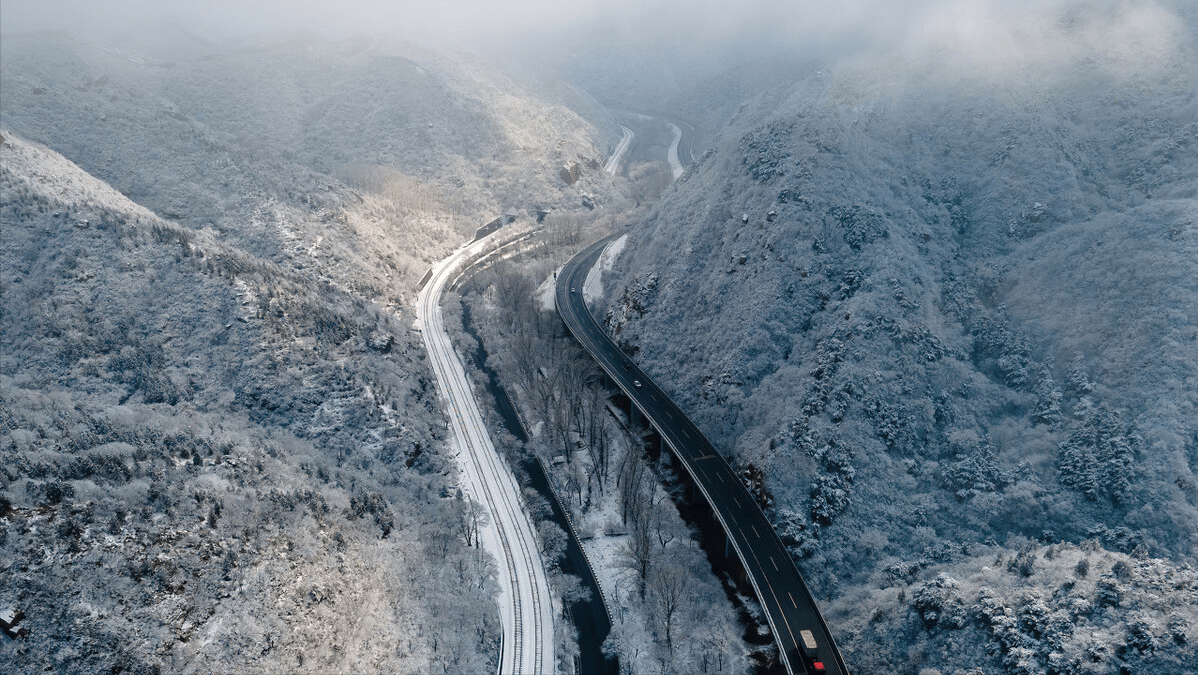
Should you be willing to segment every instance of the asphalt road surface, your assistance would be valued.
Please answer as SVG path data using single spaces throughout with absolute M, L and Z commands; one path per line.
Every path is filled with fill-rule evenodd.
M 671 128 L 673 133 L 672 141 L 667 153 L 667 160 L 671 170 L 673 180 L 677 180 L 684 172 L 684 168 L 679 158 L 679 146 L 683 136 L 683 132 L 681 128 L 671 122 L 667 122 Z
M 593 244 L 570 260 L 559 273 L 555 293 L 557 311 L 573 335 L 652 423 L 686 469 L 713 510 L 747 572 L 777 642 L 783 666 L 789 674 L 842 673 L 848 672 L 816 603 L 783 544 L 750 493 L 728 463 L 666 394 L 618 348 L 586 308 L 582 293 L 586 275 L 612 237 Z M 808 648 L 803 631 L 809 631 L 815 648 Z

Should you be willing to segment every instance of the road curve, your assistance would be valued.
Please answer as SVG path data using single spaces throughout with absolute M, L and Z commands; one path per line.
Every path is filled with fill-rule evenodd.
M 449 413 L 453 438 L 459 449 L 458 460 L 463 490 L 489 514 L 489 521 L 480 530 L 481 543 L 497 562 L 503 637 L 499 670 L 500 675 L 547 675 L 555 672 L 554 648 L 555 642 L 553 602 L 531 520 L 523 509 L 519 487 L 510 468 L 497 452 L 486 428 L 460 360 L 445 332 L 439 303 L 442 290 L 468 265 L 482 255 L 500 246 L 509 235 L 505 228 L 464 246 L 436 265 L 417 299 L 418 322 L 441 395 Z
M 622 137 L 604 167 L 605 171 L 614 175 L 619 172 L 624 156 L 627 152 L 634 136 L 634 132 L 626 126 L 621 125 L 622 133 Z
M 684 126 L 682 143 L 685 148 L 685 152 L 679 151 L 679 158 L 686 157 L 687 164 L 691 164 L 695 162 L 694 149 L 694 139 L 695 131 L 692 125 L 682 120 L 675 120 L 680 124 Z
M 682 128 L 668 121 L 666 122 L 672 129 L 673 134 L 672 141 L 667 154 L 667 160 L 671 170 L 673 180 L 677 180 L 684 172 L 684 168 L 679 159 L 678 151 L 680 142 L 683 136 Z
M 555 293 L 557 311 L 573 335 L 659 431 L 708 501 L 745 569 L 771 627 L 785 670 L 792 675 L 824 673 L 847 674 L 847 668 L 810 592 L 782 542 L 751 495 L 725 459 L 662 390 L 619 349 L 590 313 L 580 292 L 588 272 L 613 236 L 591 245 L 566 263 L 558 277 Z M 809 630 L 816 644 L 812 657 L 804 647 L 802 632 Z

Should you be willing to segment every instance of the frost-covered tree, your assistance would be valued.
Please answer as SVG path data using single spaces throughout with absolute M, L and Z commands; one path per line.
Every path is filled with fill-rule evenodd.
M 1004 487 L 1012 481 L 1012 476 L 998 465 L 996 451 L 992 443 L 984 440 L 966 454 L 957 454 L 955 460 L 946 468 L 944 478 L 947 486 L 953 490 L 958 499 L 966 500 L 979 494 L 992 493 Z
M 1038 424 L 1044 424 L 1051 428 L 1055 428 L 1060 425 L 1063 419 L 1061 404 L 1063 396 L 1047 367 L 1041 367 L 1039 378 L 1034 390 L 1036 397 L 1035 409 L 1033 413 L 1033 421 Z
M 1142 444 L 1142 439 L 1133 425 L 1124 421 L 1120 413 L 1103 405 L 1095 406 L 1085 398 L 1075 411 L 1079 418 L 1077 426 L 1060 446 L 1059 473 L 1061 483 L 1081 493 L 1092 501 L 1104 496 L 1116 502 L 1124 501 L 1130 497 L 1130 490 L 1136 471 L 1135 461 Z

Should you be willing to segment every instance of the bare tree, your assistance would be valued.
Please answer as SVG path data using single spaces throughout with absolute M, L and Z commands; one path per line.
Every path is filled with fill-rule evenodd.
M 593 468 L 592 473 L 597 482 L 600 494 L 603 490 L 608 470 L 608 451 L 606 437 L 604 430 L 604 414 L 607 397 L 607 393 L 602 387 L 592 386 L 588 391 L 586 402 L 587 425 L 586 442 Z
M 563 529 L 551 520 L 542 520 L 535 523 L 540 542 L 542 554 L 551 566 L 556 567 L 564 556 L 568 543 L 568 536 Z
M 641 460 L 639 452 L 629 447 L 622 456 L 618 475 L 617 486 L 620 492 L 622 523 L 627 526 L 637 504 L 637 500 L 642 490 L 645 478 L 645 465 Z
M 654 503 L 648 515 L 655 537 L 664 551 L 668 544 L 675 539 L 678 533 L 673 521 L 670 506 L 668 502 L 669 497 L 664 492 Z
M 628 537 L 623 544 L 619 553 L 619 565 L 636 573 L 639 595 L 642 601 L 646 598 L 646 582 L 653 564 L 656 552 L 652 529 L 648 512 L 652 506 L 650 500 L 642 492 L 635 500 Z
M 461 506 L 458 512 L 458 519 L 460 528 L 465 544 L 469 547 L 475 547 L 479 545 L 479 533 L 480 527 L 485 526 L 487 521 L 487 514 L 485 509 L 475 501 L 464 496 L 460 488 L 455 495 L 457 501 L 461 502 Z
M 692 573 L 673 560 L 667 558 L 652 567 L 649 577 L 649 597 L 656 614 L 663 627 L 668 652 L 673 656 L 672 637 L 673 628 L 680 609 L 688 600 Z
M 534 310 L 532 303 L 534 284 L 529 277 L 509 266 L 499 266 L 489 273 L 490 283 L 495 288 L 495 303 L 504 319 L 505 327 L 510 331 L 515 331 L 519 323 L 526 323 Z
M 577 243 L 581 237 L 583 226 L 583 219 L 581 215 L 574 213 L 556 212 L 551 214 L 545 219 L 544 236 L 547 242 L 557 245 L 568 246 Z

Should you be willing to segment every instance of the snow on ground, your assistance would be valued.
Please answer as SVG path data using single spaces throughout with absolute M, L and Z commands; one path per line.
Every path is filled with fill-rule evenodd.
M 601 257 L 604 271 L 610 271 L 614 266 L 615 261 L 619 256 L 623 250 L 627 242 L 627 236 L 625 234 L 607 246 Z
M 594 301 L 603 297 L 602 280 L 602 256 L 596 262 L 587 275 L 583 290 L 584 300 L 588 305 L 594 302 Z
M 583 288 L 584 302 L 591 303 L 603 297 L 602 278 L 603 272 L 612 270 L 615 262 L 625 246 L 628 235 L 624 235 L 609 244 L 604 250 L 588 274 Z
M 504 640 L 501 651 L 501 670 L 534 673 L 548 672 L 554 665 L 553 608 L 544 566 L 536 550 L 534 528 L 518 497 L 519 489 L 510 469 L 498 455 L 483 420 L 460 359 L 454 350 L 442 323 L 439 302 L 442 290 L 468 265 L 486 252 L 503 249 L 502 238 L 511 234 L 502 231 L 464 245 L 435 267 L 432 277 L 418 296 L 419 322 L 431 365 L 450 415 L 452 440 L 460 448 L 457 457 L 463 490 L 488 511 L 490 518 L 480 523 L 477 535 L 484 548 L 494 557 L 498 566 Z
M 622 614 L 626 609 L 623 599 L 634 582 L 627 568 L 620 564 L 622 546 L 627 538 L 621 520 L 619 496 L 612 490 L 601 496 L 602 502 L 593 506 L 583 514 L 576 514 L 580 541 L 589 559 L 613 619 Z M 626 446 L 621 448 L 613 447 L 613 451 L 618 453 L 627 452 L 626 441 L 621 435 L 613 435 L 610 439 L 614 445 Z
M 620 524 L 619 504 L 617 499 L 613 498 L 607 500 L 602 509 L 589 511 L 584 518 L 583 532 L 580 536 L 589 537 L 581 542 L 590 561 L 597 580 L 608 605 L 608 609 L 614 618 L 622 612 L 625 604 L 622 600 L 633 583 L 627 569 L 621 565 L 621 550 L 627 538 L 626 534 L 606 534 L 605 525 L 609 523 L 616 525 Z
M 534 300 L 538 301 L 542 311 L 555 311 L 555 294 L 556 276 L 560 269 L 560 267 L 546 278 L 543 282 L 534 292 Z
M 632 130 L 625 126 L 621 125 L 622 137 L 605 166 L 605 171 L 613 175 L 619 172 L 624 156 L 626 155 L 635 134 Z

